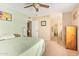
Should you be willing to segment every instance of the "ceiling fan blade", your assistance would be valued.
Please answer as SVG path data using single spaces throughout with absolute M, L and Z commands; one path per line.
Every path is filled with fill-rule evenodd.
M 26 8 L 33 6 L 34 5 L 30 5 L 28 6 L 23 7 Z
M 40 7 L 50 8 L 49 7 L 49 5 L 41 4 L 39 2 Z

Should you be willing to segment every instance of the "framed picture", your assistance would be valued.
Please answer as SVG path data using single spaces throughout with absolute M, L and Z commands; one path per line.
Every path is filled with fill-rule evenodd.
M 46 21 L 41 21 L 41 26 L 46 26 Z
M 0 11 L 0 20 L 11 21 L 12 19 L 12 15 L 11 14 L 6 12 Z

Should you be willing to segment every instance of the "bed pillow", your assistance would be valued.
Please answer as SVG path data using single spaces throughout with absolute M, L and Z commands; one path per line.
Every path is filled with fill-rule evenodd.
M 16 36 L 13 34 L 5 34 L 7 35 L 0 36 L 0 40 L 9 39 L 14 38 Z
M 21 35 L 19 34 L 14 34 L 15 37 L 21 37 Z

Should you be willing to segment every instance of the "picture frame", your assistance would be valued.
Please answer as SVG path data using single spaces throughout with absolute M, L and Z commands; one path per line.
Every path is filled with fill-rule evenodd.
M 12 14 L 6 12 L 0 11 L 0 20 L 11 21 L 12 21 Z
M 41 26 L 46 26 L 46 21 L 41 21 Z

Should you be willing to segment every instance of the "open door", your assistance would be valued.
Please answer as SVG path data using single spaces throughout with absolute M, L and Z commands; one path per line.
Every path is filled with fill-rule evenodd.
M 32 21 L 32 37 L 34 38 L 38 38 L 38 29 L 39 25 L 38 27 L 39 23 L 38 21 Z
M 27 37 L 39 38 L 38 37 L 38 23 L 39 25 L 38 21 L 30 21 L 30 19 L 27 23 Z
M 67 26 L 66 29 L 66 48 L 74 50 L 77 50 L 77 27 L 75 26 Z
M 28 37 L 32 37 L 32 21 L 28 21 L 27 24 L 27 35 Z

